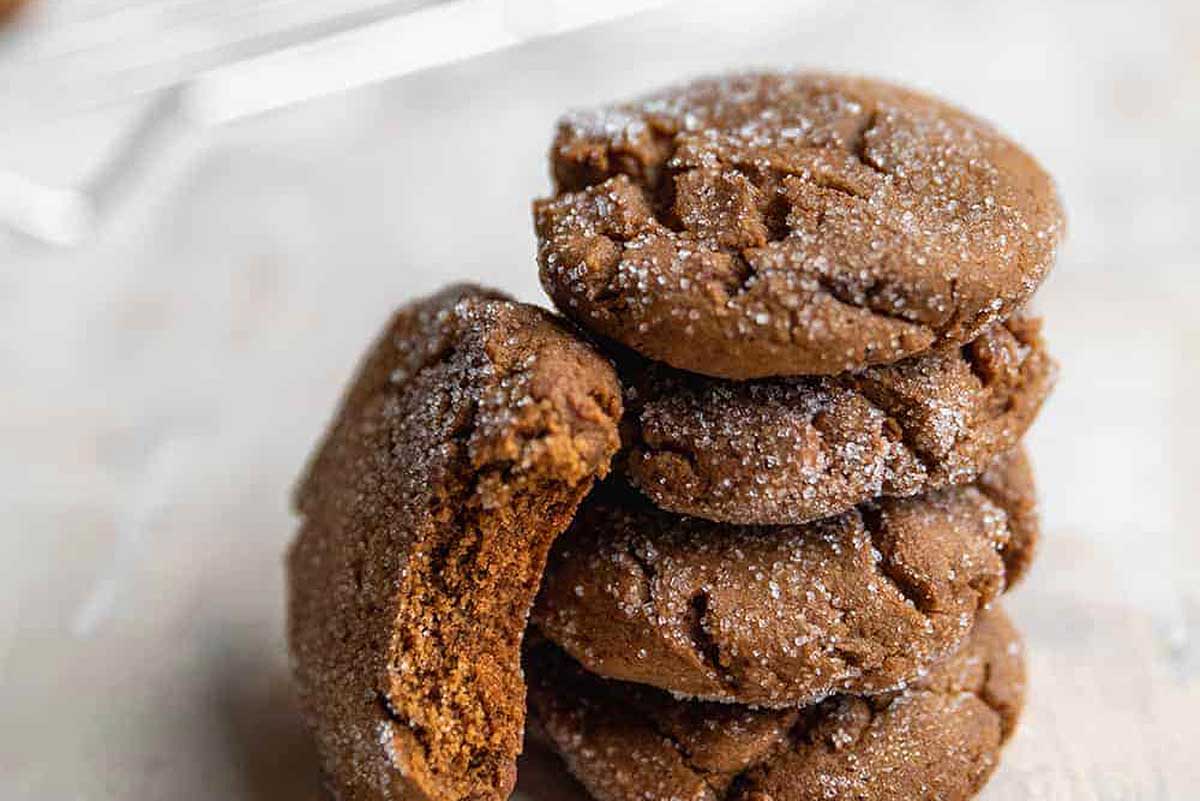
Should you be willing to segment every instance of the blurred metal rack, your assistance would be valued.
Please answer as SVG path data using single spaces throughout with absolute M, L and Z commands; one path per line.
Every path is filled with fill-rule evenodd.
M 86 240 L 119 197 L 126 195 L 195 132 L 277 108 L 663 6 L 668 0 L 610 0 L 603 4 L 577 0 L 203 0 L 34 0 L 10 29 L 0 34 L 0 133 L 35 136 L 46 126 L 70 126 L 78 115 L 131 104 L 140 108 L 126 120 L 101 162 L 67 185 L 52 185 L 28 173 L 22 164 L 0 163 L 0 224 L 50 243 L 66 245 Z

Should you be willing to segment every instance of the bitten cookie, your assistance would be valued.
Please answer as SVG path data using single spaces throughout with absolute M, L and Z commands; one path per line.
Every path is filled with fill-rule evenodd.
M 1000 454 L 1012 448 L 1031 424 L 1054 383 L 1056 369 L 1039 336 L 1040 322 L 1019 316 L 991 328 L 962 348 L 946 348 L 890 365 L 835 376 L 736 382 L 705 378 L 634 359 L 628 376 L 626 437 L 631 445 L 621 465 L 628 480 L 662 508 L 719 521 L 746 524 L 800 523 L 840 513 L 877 496 L 908 496 L 924 490 L 971 482 Z
M 653 685 L 682 697 L 774 707 L 807 705 L 834 693 L 875 694 L 900 688 L 963 644 L 977 618 L 1007 586 L 1006 561 L 1023 566 L 1033 543 L 1037 533 L 1015 532 L 1007 510 L 995 502 L 1028 497 L 1032 490 L 1024 457 L 1016 456 L 998 466 L 992 497 L 974 486 L 946 489 L 911 498 L 873 501 L 843 515 L 800 526 L 740 527 L 677 516 L 656 509 L 618 486 L 605 486 L 584 502 L 572 526 L 554 546 L 532 619 L 541 633 L 598 676 Z
M 741 706 L 682 701 L 647 687 L 604 680 L 587 673 L 551 645 L 539 645 L 527 654 L 531 715 L 535 730 L 562 756 L 568 769 L 598 801 L 911 801 L 918 799 L 962 801 L 977 793 L 995 769 L 1001 746 L 1010 735 L 1024 700 L 1024 660 L 1019 638 L 1002 612 L 994 610 L 982 616 L 966 646 L 905 691 L 871 698 L 840 696 L 801 710 L 757 710 Z
M 933 98 L 879 81 L 818 74 L 747 74 L 698 82 L 615 107 L 570 115 L 561 122 L 551 153 L 556 196 L 534 204 L 542 283 L 561 311 L 587 327 L 656 360 L 693 372 L 732 379 L 835 373 L 898 360 L 943 344 L 964 344 L 1023 305 L 1045 278 L 1065 226 L 1053 182 L 1034 159 L 988 124 Z
M 304 521 L 288 560 L 290 643 L 303 705 L 333 790 L 341 801 L 388 799 L 443 801 L 505 799 L 512 788 L 525 719 L 525 691 L 519 655 L 524 626 L 552 540 L 567 524 L 595 478 L 605 474 L 619 441 L 620 391 L 612 366 L 551 315 L 478 288 L 456 287 L 400 310 L 369 353 L 300 486 L 295 501 Z

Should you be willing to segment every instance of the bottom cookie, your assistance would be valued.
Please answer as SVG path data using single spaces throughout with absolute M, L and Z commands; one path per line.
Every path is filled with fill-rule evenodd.
M 944 801 L 967 799 L 980 789 L 996 767 L 1000 748 L 1014 727 L 1024 696 L 1024 664 L 1020 639 L 1003 613 L 995 609 L 982 616 L 965 646 L 905 690 L 872 697 L 837 696 L 800 710 L 764 710 L 735 705 L 679 700 L 654 688 L 597 678 L 545 641 L 527 650 L 530 719 L 537 732 L 563 759 L 568 769 L 598 801 L 906 801 L 935 798 Z

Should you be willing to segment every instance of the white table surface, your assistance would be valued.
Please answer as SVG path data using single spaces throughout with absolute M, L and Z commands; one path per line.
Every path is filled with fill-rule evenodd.
M 1200 310 L 1200 158 L 1200 5 L 1188 0 L 830 2 L 818 11 L 709 0 L 274 114 L 217 132 L 174 182 L 148 194 L 85 249 L 55 252 L 16 237 L 0 242 L 0 793 L 5 801 L 316 798 L 312 755 L 291 701 L 282 628 L 282 551 L 293 529 L 286 493 L 358 354 L 392 306 L 453 279 L 478 279 L 538 301 L 528 201 L 547 187 L 543 157 L 554 116 L 567 107 L 630 94 L 690 74 L 752 64 L 816 65 L 885 75 L 939 92 L 992 118 L 1031 147 L 1059 177 L 1073 223 L 1070 243 L 1040 297 L 1052 348 L 1065 366 L 1058 391 L 1030 437 L 1042 489 L 1046 538 L 1040 562 L 1009 605 L 1030 646 L 1031 698 L 1025 721 L 985 796 L 987 800 L 1188 801 L 1200 796 L 1200 544 L 1191 517 L 1200 471 Z

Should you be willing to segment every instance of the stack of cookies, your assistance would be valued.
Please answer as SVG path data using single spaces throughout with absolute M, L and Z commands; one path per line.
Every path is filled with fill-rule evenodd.
M 755 801 L 967 799 L 986 782 L 1023 703 L 1022 646 L 996 602 L 1028 569 L 1038 534 L 1032 479 L 1019 443 L 1053 384 L 1054 368 L 1026 306 L 1052 264 L 1064 225 L 1052 181 L 1026 153 L 986 124 L 936 100 L 876 81 L 794 73 L 714 79 L 563 121 L 552 151 L 556 195 L 535 205 L 541 277 L 562 318 L 478 287 L 457 286 L 401 309 L 368 354 L 296 492 L 302 527 L 289 555 L 289 635 L 301 699 L 333 796 L 346 800 L 499 801 L 511 792 L 526 722 L 598 801 Z
M 1037 536 L 1032 479 L 1019 442 L 1051 388 L 1055 371 L 1039 336 L 1039 323 L 1021 312 L 1052 263 L 1063 225 L 1052 182 L 1033 160 L 992 128 L 938 101 L 877 82 L 809 75 L 765 76 L 701 82 L 634 103 L 566 117 L 551 151 L 557 194 L 535 206 L 543 284 L 562 313 L 599 337 L 618 365 L 625 391 L 624 445 L 615 476 L 589 497 L 554 548 L 532 620 L 537 633 L 527 655 L 532 718 L 575 776 L 600 801 L 695 799 L 963 799 L 974 794 L 990 774 L 1022 702 L 1023 670 L 1019 640 L 995 602 L 1026 572 Z

